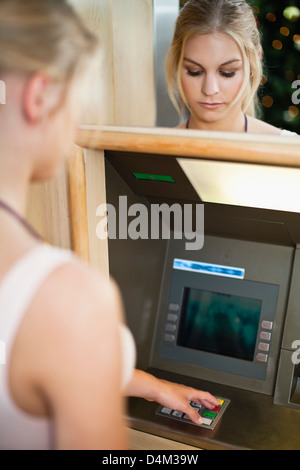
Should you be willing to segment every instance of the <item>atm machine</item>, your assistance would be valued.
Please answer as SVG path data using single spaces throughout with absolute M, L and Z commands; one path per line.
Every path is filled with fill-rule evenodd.
M 220 399 L 220 406 L 213 411 L 199 410 L 205 420 L 202 426 L 193 425 L 183 414 L 151 402 L 135 398 L 129 399 L 128 416 L 132 428 L 203 449 L 300 449 L 300 386 L 297 348 L 300 348 L 300 211 L 287 209 L 282 205 L 279 210 L 261 200 L 251 206 L 258 189 L 254 183 L 259 177 L 247 183 L 248 167 L 241 165 L 242 176 L 225 164 L 227 174 L 220 172 L 221 162 L 215 162 L 211 170 L 200 161 L 171 155 L 109 150 L 105 154 L 106 164 L 107 202 L 118 208 L 121 196 L 126 196 L 127 206 L 141 204 L 148 209 L 151 218 L 151 208 L 172 207 L 190 208 L 195 219 L 202 206 L 204 210 L 204 244 L 199 249 L 188 249 L 191 235 L 178 232 L 175 219 L 170 216 L 172 230 L 169 237 L 143 238 L 117 237 L 109 239 L 110 272 L 119 285 L 123 296 L 128 323 L 135 337 L 138 353 L 138 367 L 162 378 L 208 391 Z M 234 184 L 229 177 L 230 172 L 242 180 L 238 190 L 242 193 L 246 187 L 250 202 L 237 198 L 237 203 L 225 194 L 209 195 L 211 185 L 219 178 L 217 186 L 225 181 L 224 189 Z M 282 185 L 285 175 L 291 190 L 293 178 L 299 178 L 299 169 L 288 168 L 288 174 L 280 173 L 274 180 L 279 201 L 283 202 Z M 265 187 L 274 175 L 265 175 L 264 180 Z M 257 164 L 259 175 L 264 169 Z

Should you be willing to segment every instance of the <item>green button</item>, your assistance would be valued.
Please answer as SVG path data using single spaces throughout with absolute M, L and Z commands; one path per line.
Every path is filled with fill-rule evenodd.
M 215 418 L 216 414 L 215 412 L 210 411 L 206 411 L 203 413 L 203 417 L 207 417 L 213 419 Z

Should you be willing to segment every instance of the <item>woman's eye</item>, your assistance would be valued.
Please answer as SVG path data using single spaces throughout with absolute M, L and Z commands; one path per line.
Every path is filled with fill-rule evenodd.
M 220 71 L 220 75 L 226 78 L 231 78 L 235 76 L 236 72 L 234 71 L 230 72 Z
M 188 70 L 187 68 L 187 74 L 192 77 L 196 77 L 201 75 L 202 73 L 202 71 L 196 71 Z

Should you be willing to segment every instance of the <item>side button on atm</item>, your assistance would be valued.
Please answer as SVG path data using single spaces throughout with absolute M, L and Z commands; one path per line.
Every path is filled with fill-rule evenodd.
M 270 345 L 267 343 L 265 343 L 259 342 L 258 347 L 259 350 L 262 351 L 268 352 L 269 350 Z
M 164 340 L 167 342 L 171 342 L 169 343 L 175 342 L 175 335 L 170 334 L 165 334 L 164 336 Z
M 179 305 L 175 303 L 169 303 L 168 308 L 170 311 L 174 312 L 178 312 L 179 308 Z
M 165 329 L 166 332 L 175 332 L 177 327 L 176 328 L 176 324 L 173 324 L 167 323 Z
M 271 321 L 263 320 L 261 323 L 261 327 L 264 329 L 268 330 L 272 330 L 273 326 L 273 322 Z
M 268 341 L 272 340 L 271 339 L 271 334 L 270 332 L 262 331 L 260 333 L 260 339 Z
M 268 360 L 268 355 L 266 354 L 259 353 L 256 355 L 256 359 L 257 361 L 266 363 Z

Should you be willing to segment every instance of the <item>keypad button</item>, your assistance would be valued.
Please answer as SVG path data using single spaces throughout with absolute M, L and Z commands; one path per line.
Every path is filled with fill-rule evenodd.
M 219 412 L 220 408 L 220 406 L 217 406 L 215 407 L 210 411 Z
M 202 416 L 205 417 L 213 419 L 216 417 L 216 413 L 215 412 L 206 410 L 203 414 Z
M 162 413 L 165 414 L 170 415 L 172 411 L 172 409 L 165 407 L 164 406 L 161 410 Z
M 190 404 L 193 408 L 198 409 L 199 409 L 203 406 L 202 405 L 192 401 L 191 400 Z
M 181 418 L 183 415 L 183 413 L 179 411 L 175 410 L 176 411 L 173 411 L 172 415 L 176 417 Z
M 218 399 L 218 400 L 220 404 L 221 407 L 224 403 L 224 400 L 220 399 Z
M 204 426 L 205 425 L 210 426 L 213 420 L 208 418 L 202 418 Z

